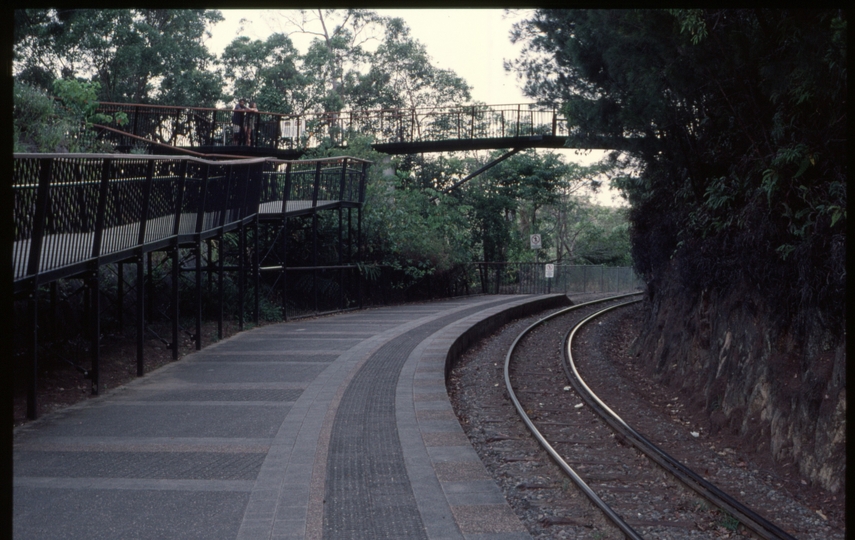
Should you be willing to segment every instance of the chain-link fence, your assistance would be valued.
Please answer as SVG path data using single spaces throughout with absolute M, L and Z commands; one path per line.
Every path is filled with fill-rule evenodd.
M 546 263 L 492 263 L 480 262 L 471 264 L 477 274 L 476 283 L 480 292 L 487 294 L 536 294 L 559 293 L 601 293 L 627 291 L 643 287 L 643 283 L 631 267 L 614 267 L 583 265 L 562 265 Z

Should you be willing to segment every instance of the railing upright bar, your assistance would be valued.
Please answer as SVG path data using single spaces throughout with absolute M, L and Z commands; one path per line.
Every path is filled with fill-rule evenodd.
M 312 200 L 312 209 L 316 208 L 319 194 L 320 182 L 322 165 L 320 161 L 316 165 L 314 180 Z
M 207 206 L 207 198 L 209 181 L 210 165 L 206 163 L 202 170 L 202 177 L 200 185 L 199 204 L 196 220 L 196 227 L 195 229 L 196 233 L 201 233 L 204 229 L 204 219 Z
M 142 246 L 145 242 L 145 239 L 150 210 L 150 204 L 153 182 L 154 160 L 149 160 L 147 164 L 145 182 L 143 188 L 143 196 L 141 212 L 141 219 L 139 228 L 138 243 L 137 241 L 138 246 Z
M 228 203 L 230 195 L 230 190 L 234 173 L 234 165 L 228 165 L 225 183 L 226 188 L 220 206 L 221 212 L 218 226 L 223 229 L 226 223 L 226 216 L 228 212 Z
M 38 281 L 37 274 L 39 273 L 41 258 L 42 247 L 46 225 L 47 215 L 47 209 L 54 161 L 53 158 L 38 159 L 40 164 L 39 171 L 39 179 L 36 196 L 32 238 L 30 240 L 29 257 L 26 274 L 33 277 L 35 290 Z
M 134 120 L 133 118 L 132 134 L 136 136 L 139 136 L 138 124 L 139 120 L 139 106 L 135 106 L 134 109 L 133 114 Z
M 102 169 L 97 207 L 95 218 L 95 226 L 91 257 L 97 260 L 101 254 L 101 247 L 104 230 L 104 225 L 112 161 L 111 159 L 104 159 L 102 165 Z

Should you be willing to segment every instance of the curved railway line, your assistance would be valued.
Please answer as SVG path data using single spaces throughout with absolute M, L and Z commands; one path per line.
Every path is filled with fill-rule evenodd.
M 493 403 L 483 408 L 494 417 L 475 420 L 475 414 L 457 409 L 463 424 L 477 450 L 514 505 L 531 527 L 533 521 L 538 534 L 558 538 L 721 538 L 744 537 L 780 539 L 840 537 L 837 530 L 825 537 L 817 526 L 811 535 L 803 532 L 815 525 L 796 526 L 787 518 L 786 526 L 774 523 L 781 516 L 771 515 L 769 520 L 725 492 L 735 490 L 743 501 L 754 503 L 755 492 L 737 482 L 724 482 L 723 490 L 704 479 L 709 470 L 700 475 L 678 461 L 621 419 L 605 402 L 620 401 L 626 388 L 595 388 L 605 399 L 600 399 L 584 380 L 586 357 L 573 356 L 572 341 L 584 324 L 599 324 L 598 316 L 635 302 L 625 297 L 614 297 L 569 307 L 515 329 L 513 345 L 504 344 L 505 362 L 500 366 L 493 351 L 489 369 L 495 373 L 485 397 L 489 403 L 489 391 L 503 390 L 501 397 L 509 403 L 501 413 Z M 543 450 L 520 450 L 525 444 L 523 423 Z M 452 394 L 465 392 L 464 384 L 452 375 L 449 385 Z M 684 428 L 685 438 L 692 439 L 699 435 Z M 658 443 L 671 448 L 673 440 Z M 520 419 L 509 418 L 512 408 Z M 662 435 L 649 438 L 660 442 Z M 760 512 L 768 512 L 768 503 Z
M 572 354 L 572 342 L 577 330 L 603 314 L 637 301 L 633 300 L 601 309 L 573 326 L 564 341 L 564 361 L 562 365 L 568 381 L 590 409 L 613 429 L 621 441 L 628 441 L 666 471 L 722 510 L 728 513 L 761 537 L 769 539 L 792 540 L 793 537 L 711 483 L 672 457 L 630 426 L 593 392 L 578 372 Z M 577 474 L 564 458 L 547 440 L 526 412 L 525 408 L 516 396 L 510 374 L 510 367 L 516 345 L 526 334 L 542 324 L 565 313 L 589 305 L 582 304 L 555 313 L 538 321 L 519 336 L 507 354 L 504 368 L 506 388 L 515 407 L 531 433 L 559 466 L 589 498 L 628 538 L 639 539 L 643 538 L 622 516 L 635 514 L 641 516 L 639 505 L 625 503 L 619 499 L 609 504 Z M 619 458 L 612 466 L 615 471 L 625 470 L 626 462 Z M 645 470 L 637 477 L 642 486 L 649 478 Z M 600 484 L 608 489 L 608 482 Z M 572 451 L 566 453 L 572 460 Z M 591 304 L 600 304 L 604 301 L 596 301 Z

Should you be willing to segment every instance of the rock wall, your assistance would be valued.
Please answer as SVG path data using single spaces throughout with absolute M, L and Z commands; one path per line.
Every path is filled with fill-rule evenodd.
M 775 320 L 760 298 L 750 291 L 734 290 L 718 294 L 707 291 L 692 294 L 674 285 L 648 289 L 646 301 L 648 308 L 644 329 L 635 346 L 635 353 L 660 381 L 694 396 L 695 405 L 707 412 L 710 432 L 726 429 L 762 451 L 768 451 L 776 462 L 796 464 L 803 478 L 833 493 L 843 492 L 846 467 L 845 436 L 846 397 L 845 378 L 845 332 L 828 332 L 817 323 L 797 341 L 790 329 L 776 329 L 771 321 Z

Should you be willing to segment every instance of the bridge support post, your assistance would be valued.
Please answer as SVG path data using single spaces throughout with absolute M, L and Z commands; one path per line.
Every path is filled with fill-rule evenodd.
M 195 335 L 194 337 L 196 350 L 201 350 L 202 332 L 202 243 L 200 238 L 197 238 L 194 248 L 194 254 L 196 265 L 194 275 L 195 279 L 196 295 L 195 324 Z
M 90 351 L 92 366 L 90 373 L 92 388 L 92 394 L 97 396 L 100 392 L 100 314 L 99 273 L 97 268 L 88 276 L 87 283 L 89 291 L 91 309 L 89 322 L 91 334 L 90 339 Z
M 362 237 L 362 206 L 360 202 L 360 206 L 357 210 L 357 259 L 360 264 L 363 260 Z M 358 300 L 359 308 L 363 310 L 363 279 L 362 272 L 358 271 L 357 285 L 358 295 Z
M 29 315 L 32 325 L 32 334 L 27 343 L 28 366 L 27 373 L 27 405 L 26 416 L 30 419 L 36 419 L 38 415 L 37 386 L 38 386 L 38 287 L 34 285 L 34 289 L 27 300 Z
M 343 252 L 342 254 L 343 246 L 343 210 L 339 205 L 338 212 L 338 265 L 341 266 L 343 263 Z M 339 298 L 338 300 L 339 310 L 344 310 L 344 270 L 340 267 L 338 272 L 339 284 Z
M 177 243 L 170 249 L 171 260 L 172 290 L 171 314 L 172 322 L 172 340 L 171 347 L 173 360 L 178 360 L 179 344 L 179 282 L 180 278 L 179 267 L 179 249 Z
M 144 308 L 145 304 L 144 258 L 141 253 L 136 257 L 137 273 L 137 278 L 136 283 L 137 291 L 136 309 L 137 367 L 137 376 L 141 377 L 144 373 L 144 340 L 145 322 L 144 318 L 145 312 Z
M 244 312 L 245 304 L 244 300 L 245 290 L 245 255 L 246 233 L 246 227 L 242 222 L 238 228 L 238 306 L 239 312 L 238 316 L 239 324 L 239 330 L 243 332 L 244 326 Z
M 253 222 L 254 226 L 253 239 L 253 257 L 251 266 L 253 273 L 254 302 L 253 317 L 253 324 L 259 325 L 260 295 L 260 275 L 259 244 L 260 221 L 257 212 Z
M 288 238 L 288 217 L 282 217 L 282 268 L 281 272 L 282 288 L 282 304 L 281 308 L 282 312 L 283 320 L 288 321 L 288 315 L 287 311 L 288 291 L 287 266 Z M 286 204 L 283 201 L 283 206 Z
M 218 254 L 217 269 L 218 291 L 218 340 L 223 340 L 223 315 L 224 305 L 223 282 L 223 274 L 224 270 L 223 266 L 224 262 L 224 236 L 221 229 L 218 235 Z
M 124 330 L 124 262 L 117 262 L 117 303 L 118 307 L 117 320 L 119 332 L 123 332 Z
M 207 273 L 207 282 L 208 292 L 209 298 L 213 296 L 213 275 L 214 271 L 213 260 L 213 239 L 209 237 L 206 241 L 207 247 L 207 259 L 206 263 Z
M 154 285 L 153 264 L 153 252 L 149 251 L 147 254 L 147 278 L 144 286 L 148 288 L 148 294 L 146 295 L 147 303 L 145 312 L 150 314 L 154 313 L 153 308 L 153 297 L 155 289 Z

